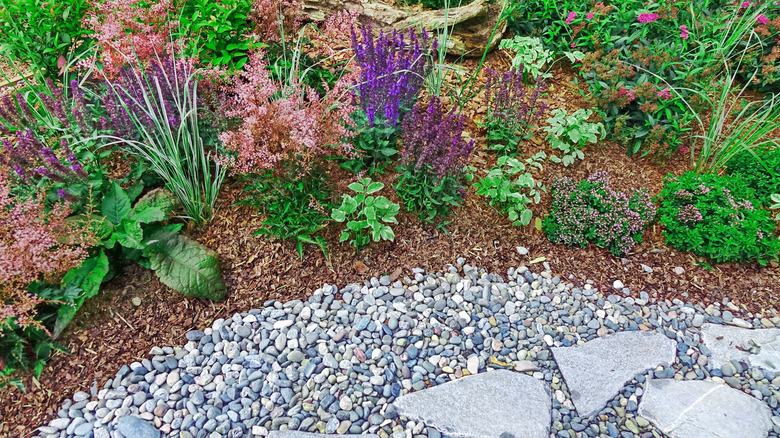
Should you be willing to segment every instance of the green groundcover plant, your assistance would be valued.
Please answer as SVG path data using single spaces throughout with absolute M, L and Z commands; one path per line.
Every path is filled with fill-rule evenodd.
M 257 230 L 253 235 L 270 235 L 283 240 L 292 240 L 296 242 L 296 249 L 300 257 L 303 257 L 304 244 L 312 244 L 318 246 L 325 256 L 327 256 L 327 246 L 323 236 L 314 235 L 325 227 L 328 221 L 327 211 L 334 206 L 329 202 L 330 194 L 325 172 L 321 169 L 316 167 L 301 175 L 294 169 L 283 177 L 274 177 L 270 172 L 259 177 L 250 179 L 244 190 L 252 195 L 236 203 L 242 205 L 248 205 L 266 212 L 266 219 L 262 222 L 263 227 Z
M 774 235 L 775 225 L 768 210 L 760 209 L 753 190 L 734 177 L 715 175 L 697 175 L 691 171 L 679 177 L 668 176 L 665 180 L 665 185 L 660 194 L 659 220 L 664 229 L 667 244 L 682 251 L 690 251 L 698 255 L 707 257 L 718 263 L 727 262 L 740 262 L 756 260 L 764 266 L 771 259 L 777 260 L 780 249 L 780 242 Z
M 770 202 L 770 196 L 774 193 L 780 193 L 780 148 L 771 149 L 764 147 L 754 151 L 755 155 L 747 151 L 741 152 L 733 157 L 726 165 L 726 172 L 730 175 L 737 177 L 746 185 L 754 190 L 756 195 L 757 200 L 761 206 L 767 206 Z
M 606 134 L 602 123 L 595 123 L 586 121 L 592 114 L 592 110 L 586 109 L 579 109 L 569 116 L 564 108 L 551 111 L 552 117 L 547 119 L 548 125 L 543 128 L 548 134 L 547 138 L 553 149 L 557 149 L 563 152 L 563 156 L 552 155 L 550 159 L 555 163 L 562 162 L 566 167 L 574 163 L 575 159 L 584 159 L 583 147 L 589 143 L 597 143 L 597 134 L 603 138 Z

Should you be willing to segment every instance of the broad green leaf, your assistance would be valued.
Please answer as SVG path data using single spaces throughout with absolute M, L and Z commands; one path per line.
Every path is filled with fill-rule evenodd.
M 379 233 L 381 238 L 385 240 L 392 241 L 394 241 L 395 236 L 393 230 L 389 227 L 384 227 Z
M 366 192 L 366 194 L 372 194 L 380 190 L 384 187 L 384 184 L 380 182 L 373 182 L 367 187 Z
M 364 191 L 364 185 L 359 182 L 355 182 L 348 185 L 349 186 L 347 187 L 356 192 L 361 193 Z
M 166 217 L 166 215 L 164 211 L 158 207 L 155 207 L 147 205 L 143 205 L 140 209 L 138 207 L 134 208 L 129 218 L 134 221 L 146 224 L 150 223 L 163 221 Z
M 163 188 L 157 188 L 150 191 L 139 199 L 133 208 L 138 211 L 141 208 L 145 206 L 156 207 L 163 211 L 166 215 L 171 213 L 177 209 L 179 205 L 178 200 L 174 194 L 168 190 Z
M 225 296 L 226 288 L 221 277 L 217 253 L 195 241 L 180 235 L 161 231 L 153 236 L 154 242 L 150 243 L 144 251 L 144 255 L 149 257 L 152 268 L 163 283 L 185 295 L 219 301 Z
M 339 222 L 343 222 L 346 218 L 345 212 L 339 209 L 334 209 L 332 212 L 331 216 L 335 221 Z
M 56 339 L 64 330 L 71 321 L 85 300 L 97 294 L 100 286 L 109 269 L 108 264 L 108 259 L 104 252 L 100 249 L 100 254 L 96 256 L 91 257 L 84 261 L 80 267 L 71 269 L 63 278 L 63 284 L 77 286 L 83 291 L 83 295 L 77 299 L 73 305 L 63 305 L 59 310 L 52 333 L 52 339 Z
M 122 219 L 126 217 L 131 210 L 130 201 L 127 195 L 121 187 L 115 181 L 109 189 L 108 193 L 103 197 L 101 208 L 101 214 L 107 218 L 113 224 L 118 225 Z
M 143 231 L 140 222 L 130 219 L 123 219 L 121 225 L 121 232 L 116 232 L 117 240 L 122 246 L 128 248 L 143 249 L 144 246 L 143 241 Z
M 348 195 L 344 195 L 343 201 L 341 206 L 341 210 L 347 215 L 354 213 L 356 210 L 358 205 L 358 201 L 354 198 Z

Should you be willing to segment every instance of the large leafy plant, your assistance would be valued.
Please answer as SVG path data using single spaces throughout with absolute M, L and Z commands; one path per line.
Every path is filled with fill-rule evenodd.
M 532 204 L 539 204 L 541 192 L 546 190 L 541 181 L 535 180 L 529 167 L 535 167 L 542 171 L 542 162 L 545 158 L 545 152 L 541 152 L 523 162 L 514 157 L 506 156 L 499 156 L 496 166 L 486 171 L 488 173 L 480 181 L 474 184 L 477 189 L 477 193 L 488 198 L 488 203 L 503 214 L 507 214 L 509 219 L 517 226 L 524 226 L 529 224 L 533 216 L 533 211 L 528 207 Z
M 551 155 L 550 160 L 554 162 L 562 162 L 566 167 L 574 163 L 575 159 L 584 159 L 583 147 L 589 143 L 597 143 L 597 135 L 606 136 L 603 123 L 595 123 L 586 121 L 592 116 L 592 109 L 579 109 L 569 116 L 564 108 L 551 111 L 552 117 L 547 119 L 548 125 L 543 128 L 548 134 L 547 139 L 553 148 L 562 151 L 564 155 L 560 158 L 556 155 Z
M 667 244 L 677 249 L 708 257 L 718 263 L 756 260 L 763 264 L 772 259 L 777 260 L 780 249 L 780 241 L 774 235 L 775 225 L 768 210 L 760 209 L 753 190 L 734 177 L 708 174 L 702 175 L 689 172 L 679 177 L 668 176 L 660 195 L 659 221 L 663 225 Z
M 332 210 L 331 217 L 338 222 L 346 222 L 346 230 L 342 232 L 339 241 L 343 242 L 349 240 L 358 252 L 372 240 L 376 242 L 383 240 L 393 241 L 395 237 L 393 230 L 388 224 L 398 224 L 395 215 L 399 212 L 400 207 L 383 196 L 370 196 L 384 188 L 384 184 L 377 182 L 372 182 L 370 178 L 361 178 L 347 187 L 356 193 L 355 197 L 348 194 L 342 195 L 342 204 Z
M 99 214 L 103 218 L 98 229 L 101 239 L 101 245 L 109 250 L 119 251 L 125 259 L 136 261 L 143 266 L 153 270 L 164 284 L 185 295 L 214 300 L 222 299 L 226 290 L 220 274 L 218 257 L 216 253 L 194 241 L 177 234 L 183 224 L 167 224 L 166 219 L 178 204 L 176 198 L 169 192 L 162 189 L 156 189 L 143 196 L 132 206 L 133 199 L 139 194 L 134 190 L 129 193 L 113 182 L 102 200 Z

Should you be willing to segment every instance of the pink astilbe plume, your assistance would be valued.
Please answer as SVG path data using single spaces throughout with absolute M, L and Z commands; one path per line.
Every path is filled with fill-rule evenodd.
M 8 318 L 15 318 L 18 326 L 41 325 L 34 319 L 36 306 L 44 301 L 26 292 L 28 285 L 34 281 L 53 282 L 70 269 L 79 266 L 88 255 L 86 249 L 95 243 L 95 236 L 88 231 L 88 224 L 81 228 L 66 220 L 71 210 L 61 204 L 47 212 L 44 207 L 44 198 L 43 194 L 25 201 L 17 201 L 12 198 L 10 184 L 4 172 L 0 172 L 0 321 L 4 321 Z
M 254 0 L 252 6 L 252 10 L 249 17 L 255 24 L 257 31 L 262 39 L 266 42 L 281 42 L 282 29 L 285 37 L 295 34 L 300 29 L 303 18 L 302 12 L 303 8 L 303 4 L 302 0 Z
M 90 37 L 95 38 L 99 51 L 98 57 L 103 66 L 101 73 L 110 78 L 117 74 L 122 66 L 129 64 L 135 66 L 170 50 L 170 33 L 178 24 L 170 20 L 177 17 L 172 0 L 163 0 L 147 3 L 136 0 L 108 0 L 94 2 L 92 8 L 85 16 L 82 21 L 85 28 L 93 31 Z
M 224 89 L 230 96 L 223 116 L 241 119 L 241 125 L 236 129 L 222 133 L 219 137 L 230 156 L 224 160 L 238 173 L 251 173 L 271 169 L 279 169 L 282 161 L 292 160 L 305 171 L 310 168 L 315 159 L 332 154 L 352 155 L 353 151 L 348 141 L 352 134 L 345 124 L 350 122 L 349 115 L 354 111 L 348 86 L 354 78 L 344 76 L 321 98 L 313 88 L 300 84 L 290 87 L 284 87 L 271 79 L 261 52 L 251 54 L 242 71 L 237 72 L 232 78 L 233 82 Z

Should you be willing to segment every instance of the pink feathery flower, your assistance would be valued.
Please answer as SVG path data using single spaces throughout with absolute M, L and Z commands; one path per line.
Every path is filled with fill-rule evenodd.
M 688 29 L 686 25 L 680 25 L 679 27 L 681 31 L 680 34 L 680 38 L 684 39 L 682 40 L 687 40 L 689 37 Z
M 571 48 L 575 48 L 576 46 L 575 42 L 571 42 L 570 46 Z
M 746 9 L 751 6 L 751 3 L 747 1 L 741 2 L 740 9 Z
M 655 21 L 659 19 L 659 15 L 656 13 L 643 13 L 638 16 L 638 21 L 642 23 L 650 23 Z
M 672 98 L 671 91 L 669 88 L 665 88 L 657 93 L 657 97 L 664 100 L 667 100 Z
M 568 16 L 565 21 L 566 24 L 570 24 L 577 16 L 577 12 L 572 11 L 572 12 L 569 13 Z
M 587 21 L 588 20 L 592 20 L 594 18 L 594 14 L 593 12 L 589 12 L 586 16 Z
M 757 22 L 763 25 L 764 25 L 769 23 L 769 19 L 767 18 L 765 14 L 761 14 L 756 17 Z

